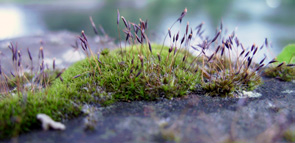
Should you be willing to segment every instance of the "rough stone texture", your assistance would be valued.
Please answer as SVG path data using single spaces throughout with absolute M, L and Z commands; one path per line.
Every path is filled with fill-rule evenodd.
M 209 97 L 205 96 L 200 93 L 192 94 L 186 97 L 171 100 L 163 99 L 159 101 L 148 102 L 144 101 L 126 102 L 119 102 L 107 107 L 101 107 L 94 105 L 90 106 L 91 111 L 88 115 L 66 122 L 67 129 L 64 131 L 52 131 L 44 132 L 40 130 L 35 130 L 29 133 L 20 135 L 17 140 L 24 143 L 28 142 L 33 143 L 46 142 L 44 143 L 59 142 L 69 142 L 73 143 L 88 142 L 126 142 L 130 143 L 147 142 L 174 142 L 164 137 L 173 136 L 175 141 L 192 143 L 205 142 L 222 142 L 226 140 L 231 139 L 248 142 L 284 142 L 281 138 L 281 133 L 294 123 L 295 111 L 295 103 L 294 92 L 285 92 L 294 90 L 295 83 L 279 81 L 275 79 L 264 79 L 265 83 L 255 90 L 263 95 L 258 98 L 250 98 L 246 99 Z M 85 118 L 96 115 L 94 125 L 93 123 L 94 130 L 85 130 Z

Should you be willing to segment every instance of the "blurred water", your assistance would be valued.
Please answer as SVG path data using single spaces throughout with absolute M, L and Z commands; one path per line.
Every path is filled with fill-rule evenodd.
M 137 22 L 139 18 L 148 19 L 149 23 L 149 28 L 150 38 L 161 43 L 164 34 L 170 26 L 179 16 L 186 6 L 188 9 L 188 13 L 183 22 L 189 21 L 191 26 L 195 26 L 204 20 L 205 24 L 206 33 L 213 35 L 222 18 L 225 27 L 230 31 L 237 29 L 236 33 L 239 37 L 241 42 L 248 46 L 254 43 L 261 45 L 266 37 L 272 42 L 273 47 L 278 51 L 287 44 L 291 43 L 295 43 L 295 2 L 291 0 L 222 0 L 150 0 L 103 0 L 95 1 L 91 0 L 81 1 L 47 1 L 35 3 L 34 1 L 18 1 L 11 3 L 0 2 L 0 40 L 22 36 L 40 34 L 50 31 L 68 30 L 79 33 L 83 29 L 88 35 L 94 35 L 89 20 L 89 16 L 93 16 L 95 23 L 102 26 L 108 35 L 117 38 L 116 19 L 116 9 L 118 8 L 123 16 L 128 20 Z

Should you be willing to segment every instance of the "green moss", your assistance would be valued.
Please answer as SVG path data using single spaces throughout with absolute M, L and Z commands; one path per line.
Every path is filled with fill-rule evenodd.
M 43 113 L 48 115 L 55 120 L 59 121 L 77 116 L 80 112 L 80 107 L 85 103 L 99 103 L 103 105 L 107 105 L 116 101 L 143 100 L 155 100 L 162 97 L 171 98 L 186 95 L 191 88 L 200 81 L 199 73 L 192 70 L 195 67 L 190 64 L 196 58 L 184 50 L 180 50 L 176 55 L 168 52 L 168 47 L 164 47 L 164 50 L 160 56 L 161 62 L 158 61 L 158 56 L 154 53 L 159 53 L 161 46 L 157 45 L 152 45 L 153 54 L 146 50 L 145 46 L 130 47 L 124 50 L 123 58 L 124 62 L 122 62 L 122 55 L 119 49 L 112 51 L 104 50 L 101 54 L 98 62 L 97 57 L 92 56 L 74 64 L 65 71 L 62 75 L 62 81 L 58 79 L 53 81 L 51 77 L 56 77 L 56 73 L 47 74 L 51 76 L 42 81 L 53 84 L 52 85 L 39 91 L 35 91 L 25 90 L 18 95 L 14 93 L 10 96 L 6 96 L 0 100 L 0 128 L 1 138 L 14 136 L 22 132 L 26 132 L 35 127 L 40 127 L 39 122 L 36 118 L 37 113 Z M 186 55 L 185 61 L 182 59 Z
M 71 101 L 61 95 L 46 95 L 43 93 L 28 93 L 27 95 L 23 95 L 17 96 L 16 95 L 8 97 L 1 99 L 0 104 L 0 109 L 1 107 L 0 114 L 0 138 L 5 138 L 17 135 L 20 133 L 29 131 L 31 129 L 39 126 L 39 122 L 37 121 L 36 116 L 39 113 L 44 113 L 50 116 L 55 120 L 60 121 L 63 119 L 68 119 L 78 115 L 80 113 L 80 109 L 74 105 Z
M 190 64 L 194 58 L 193 56 L 181 49 L 174 57 L 174 54 L 168 52 L 168 47 L 165 47 L 161 55 L 161 62 L 159 63 L 156 52 L 158 54 L 162 46 L 154 45 L 152 47 L 153 54 L 146 50 L 147 47 L 138 45 L 136 48 L 135 46 L 124 49 L 123 60 L 122 59 L 121 48 L 110 52 L 102 52 L 99 59 L 101 63 L 97 64 L 96 62 L 96 58 L 91 57 L 76 63 L 63 73 L 64 82 L 56 81 L 50 90 L 55 94 L 63 94 L 69 96 L 70 99 L 78 99 L 85 102 L 97 102 L 104 103 L 105 101 L 114 100 L 126 101 L 131 100 L 154 100 L 162 96 L 168 98 L 177 97 L 185 95 L 195 84 L 199 82 L 199 74 L 190 69 Z M 183 55 L 187 55 L 186 61 L 183 61 Z M 139 57 L 142 57 L 142 63 Z M 73 78 L 78 75 L 80 77 Z M 101 74 L 98 69 L 98 67 L 101 71 Z
M 288 142 L 295 142 L 295 132 L 290 130 L 288 130 L 284 132 L 283 135 L 283 139 Z
M 207 91 L 210 96 L 232 97 L 234 96 L 234 93 L 244 90 L 248 91 L 249 90 L 253 90 L 259 85 L 262 83 L 261 77 L 258 74 L 254 73 L 250 75 L 249 75 L 245 78 L 247 72 L 245 72 L 238 74 L 232 73 L 234 72 L 227 72 L 223 74 L 220 74 L 224 76 L 217 77 L 212 80 L 211 81 L 202 83 L 203 87 L 204 90 Z
M 126 43 L 128 42 L 133 46 L 125 48 L 111 51 L 104 49 L 98 56 L 92 53 L 88 46 L 87 39 L 83 30 L 80 38 L 82 48 L 88 57 L 85 59 L 74 64 L 66 70 L 58 80 L 56 80 L 58 72 L 54 72 L 46 71 L 42 72 L 36 82 L 34 81 L 39 88 L 35 90 L 22 86 L 29 81 L 34 79 L 32 75 L 29 79 L 19 76 L 9 81 L 8 86 L 12 88 L 17 86 L 17 95 L 13 92 L 7 96 L 0 96 L 0 138 L 16 135 L 20 132 L 26 132 L 40 124 L 36 119 L 37 113 L 43 113 L 48 115 L 58 121 L 76 116 L 80 113 L 80 106 L 86 103 L 92 103 L 106 105 L 119 101 L 148 100 L 156 100 L 160 98 L 171 98 L 184 96 L 194 88 L 196 84 L 201 84 L 204 89 L 219 96 L 230 95 L 234 92 L 241 89 L 254 89 L 260 82 L 260 77 L 257 73 L 256 67 L 251 64 L 252 59 L 258 47 L 254 51 L 252 57 L 239 55 L 236 61 L 231 61 L 230 55 L 232 52 L 227 43 L 227 50 L 224 43 L 216 47 L 220 48 L 219 52 L 216 48 L 214 55 L 207 57 L 203 51 L 201 57 L 196 57 L 192 55 L 186 50 L 180 48 L 182 46 L 188 46 L 193 38 L 193 31 L 189 34 L 184 35 L 184 39 L 180 41 L 179 46 L 173 39 L 172 47 L 163 47 L 159 45 L 154 45 L 150 46 L 150 42 L 145 33 L 146 23 L 140 20 L 139 28 L 134 28 L 134 37 L 129 26 L 126 32 Z M 206 40 L 203 50 L 207 51 L 206 45 L 209 45 L 215 41 L 213 40 L 208 44 Z M 181 18 L 176 19 L 180 22 L 187 11 L 185 8 Z M 228 59 L 223 54 L 224 50 L 228 55 Z M 137 35 L 139 30 L 142 35 Z M 178 33 L 175 40 L 178 41 Z M 172 136 L 173 141 L 176 138 Z M 174 51 L 179 47 L 178 51 Z
M 20 75 L 17 74 L 7 79 L 7 85 L 11 90 L 7 93 L 2 93 L 5 95 L 0 95 L 0 139 L 18 135 L 20 133 L 29 131 L 33 128 L 40 127 L 39 122 L 36 118 L 37 113 L 43 113 L 48 115 L 55 120 L 59 121 L 71 118 L 80 114 L 80 108 L 75 101 L 69 99 L 68 97 L 61 94 L 55 94 L 49 93 L 50 91 L 47 87 L 54 81 L 58 73 L 60 73 L 60 70 L 46 70 L 41 73 L 36 73 L 36 76 L 33 76 L 30 72 L 26 72 Z
M 283 50 L 277 57 L 277 61 L 281 63 L 277 64 L 279 63 L 275 63 L 269 66 L 265 69 L 265 74 L 266 76 L 278 78 L 284 81 L 290 81 L 295 80 L 295 69 L 294 65 L 295 61 L 295 44 L 289 44 L 291 45 L 287 45 Z M 282 64 L 283 63 L 285 64 Z
M 241 91 L 246 90 L 246 91 L 253 90 L 262 83 L 261 77 L 258 70 L 256 69 L 260 66 L 253 62 L 248 64 L 249 61 L 245 60 L 244 56 L 238 56 L 236 60 L 224 56 L 220 56 L 215 54 L 211 61 L 206 63 L 207 58 L 204 59 L 205 67 L 204 65 L 203 72 L 204 80 L 201 84 L 203 88 L 209 96 L 232 97 L 233 97 L 240 93 Z M 234 53 L 230 51 L 232 55 Z
M 280 66 L 282 67 L 272 66 L 271 66 L 265 69 L 265 72 L 266 76 L 270 77 L 274 77 L 280 79 L 284 81 L 289 81 L 289 82 L 293 80 L 295 80 L 295 69 L 294 67 L 290 67 L 285 65 Z

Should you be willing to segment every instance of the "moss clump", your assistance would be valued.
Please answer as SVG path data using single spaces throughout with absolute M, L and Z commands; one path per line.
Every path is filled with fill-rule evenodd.
M 278 67 L 279 66 L 271 66 L 265 69 L 265 72 L 266 76 L 273 77 L 277 78 L 284 81 L 290 81 L 295 80 L 295 68 L 284 64 Z
M 216 51 L 210 57 L 203 60 L 205 64 L 203 71 L 204 82 L 202 82 L 202 86 L 205 91 L 207 91 L 207 94 L 211 96 L 232 97 L 236 96 L 243 90 L 254 90 L 258 85 L 262 84 L 262 80 L 260 74 L 261 70 L 264 65 L 263 63 L 257 64 L 251 61 L 254 57 L 258 48 L 253 45 L 252 51 L 243 49 L 243 51 L 239 54 L 234 53 L 230 48 L 226 48 L 223 44 L 219 48 L 213 49 Z M 230 58 L 230 56 L 224 56 L 226 51 L 228 55 L 235 56 L 235 58 Z
M 39 121 L 37 121 L 36 116 L 40 112 L 48 115 L 58 121 L 71 118 L 80 114 L 80 105 L 87 103 L 100 103 L 106 105 L 118 100 L 122 101 L 137 100 L 156 100 L 157 98 L 164 97 L 168 98 L 177 97 L 184 95 L 200 81 L 199 73 L 192 70 L 190 64 L 195 57 L 194 57 L 184 50 L 179 50 L 178 56 L 174 56 L 165 46 L 160 58 L 164 60 L 158 61 L 156 54 L 152 54 L 147 51 L 134 50 L 137 48 L 146 48 L 144 47 L 131 47 L 124 50 L 126 54 L 123 58 L 124 62 L 121 61 L 122 57 L 120 50 L 116 50 L 109 52 L 105 49 L 100 56 L 99 60 L 101 63 L 97 65 L 97 57 L 90 57 L 76 63 L 67 69 L 62 75 L 62 80 L 54 80 L 51 86 L 45 87 L 40 91 L 27 90 L 19 93 L 13 93 L 9 96 L 2 97 L 0 101 L 0 128 L 1 138 L 15 136 L 22 132 L 26 132 L 35 127 L 39 127 Z M 153 51 L 158 52 L 161 47 L 157 45 L 153 45 Z M 186 55 L 186 60 L 182 60 L 184 55 Z M 140 58 L 134 56 L 141 54 Z
M 266 76 L 273 77 L 280 79 L 284 81 L 290 81 L 295 80 L 295 67 L 294 62 L 295 64 L 295 57 L 294 59 L 295 53 L 295 44 L 289 44 L 291 45 L 287 45 L 283 50 L 277 57 L 276 62 L 281 62 L 278 64 L 279 63 L 274 63 L 265 69 L 265 72 Z M 273 61 L 275 61 L 274 59 Z
M 171 98 L 174 97 L 178 97 L 186 94 L 192 87 L 200 81 L 199 74 L 190 68 L 190 64 L 195 57 L 184 50 L 179 50 L 178 54 L 176 55 L 169 51 L 169 47 L 165 47 L 160 57 L 162 59 L 159 63 L 157 54 L 152 54 L 150 51 L 144 50 L 148 47 L 141 45 L 125 48 L 123 56 L 120 49 L 109 52 L 111 53 L 101 52 L 106 54 L 100 55 L 99 60 L 100 64 L 96 64 L 97 58 L 91 57 L 76 63 L 63 73 L 63 82 L 57 81 L 53 84 L 50 90 L 53 94 L 61 94 L 69 96 L 72 99 L 77 99 L 87 102 L 92 101 L 97 102 L 98 100 L 102 102 L 116 100 L 124 101 L 135 100 L 154 100 L 161 97 Z M 162 47 L 158 45 L 151 45 L 153 53 L 158 53 Z M 187 56 L 186 60 L 182 60 L 185 54 Z
M 283 135 L 283 139 L 288 142 L 295 142 L 295 132 L 291 130 L 288 130 L 284 132 Z
M 62 95 L 52 95 L 43 93 L 29 93 L 26 95 L 21 95 L 17 96 L 17 95 L 5 97 L 5 98 L 0 100 L 0 138 L 5 138 L 18 135 L 19 133 L 26 132 L 33 128 L 39 127 L 39 121 L 37 121 L 36 115 L 39 113 L 43 113 L 48 115 L 54 119 L 59 121 L 71 118 L 78 115 L 80 113 L 80 109 L 74 105 L 71 101 Z
M 234 96 L 235 93 L 244 90 L 248 91 L 249 90 L 253 90 L 259 85 L 262 83 L 261 77 L 257 74 L 253 74 L 248 77 L 245 73 L 238 74 L 227 72 L 222 76 L 222 75 L 217 75 L 221 77 L 217 77 L 212 81 L 204 82 L 203 85 L 203 89 L 208 92 L 209 95 L 213 96 L 230 97 Z

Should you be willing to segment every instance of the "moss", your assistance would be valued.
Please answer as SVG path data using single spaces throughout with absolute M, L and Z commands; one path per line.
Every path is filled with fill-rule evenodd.
M 51 85 L 53 81 L 54 81 L 56 76 L 62 71 L 58 69 L 54 70 L 50 70 L 46 69 L 42 74 L 38 73 L 34 74 L 38 76 L 34 76 L 31 72 L 24 72 L 23 74 L 19 74 L 19 76 L 12 76 L 9 78 L 7 78 L 7 85 L 9 89 L 13 89 L 17 87 L 18 84 L 24 88 L 32 88 L 29 86 L 24 86 L 29 83 L 30 83 L 31 86 L 33 84 L 34 86 L 38 85 L 44 87 L 48 86 L 46 85 Z
M 295 142 L 295 132 L 291 130 L 288 130 L 284 132 L 283 135 L 283 139 L 288 142 Z
M 294 67 L 286 66 L 288 65 L 283 65 L 279 67 L 275 66 L 270 66 L 265 69 L 265 72 L 266 76 L 270 77 L 274 77 L 280 79 L 284 81 L 290 81 L 295 80 L 295 69 Z
M 7 83 L 2 85 L 6 86 L 7 85 L 10 90 L 9 92 L 4 92 L 0 96 L 0 139 L 18 135 L 20 133 L 26 132 L 34 128 L 39 127 L 39 121 L 37 121 L 36 116 L 38 113 L 42 113 L 46 114 L 50 116 L 55 120 L 59 121 L 71 118 L 77 116 L 80 112 L 80 107 L 66 96 L 59 94 L 54 94 L 50 93 L 49 87 L 55 79 L 60 70 L 46 70 L 40 73 L 39 72 L 34 75 L 29 72 L 26 72 L 22 74 L 15 74 L 15 76 L 12 76 L 6 80 Z
M 252 49 L 244 56 L 240 55 L 236 61 L 231 60 L 230 55 L 232 52 L 230 42 L 235 37 L 229 36 L 230 40 L 216 47 L 215 53 L 208 57 L 205 53 L 207 42 L 205 39 L 201 57 L 196 57 L 190 54 L 187 50 L 193 37 L 193 30 L 188 36 L 188 30 L 178 45 L 177 43 L 179 34 L 176 35 L 176 42 L 174 39 L 171 48 L 157 45 L 151 45 L 145 33 L 147 23 L 140 20 L 140 24 L 138 27 L 133 24 L 135 33 L 133 37 L 130 26 L 123 32 L 127 34 L 126 41 L 130 43 L 130 47 L 110 51 L 105 49 L 96 55 L 90 50 L 84 30 L 79 38 L 81 42 L 81 46 L 87 57 L 87 58 L 74 64 L 63 73 L 59 80 L 54 80 L 57 76 L 58 72 L 51 73 L 46 71 L 39 74 L 36 84 L 41 87 L 39 90 L 34 90 L 19 88 L 26 82 L 24 77 L 17 76 L 16 80 L 12 79 L 9 86 L 14 87 L 17 85 L 17 95 L 6 96 L 0 99 L 0 128 L 1 138 L 16 135 L 20 132 L 25 132 L 35 127 L 39 124 L 35 117 L 39 113 L 47 114 L 55 120 L 67 119 L 76 116 L 80 113 L 80 106 L 86 103 L 92 103 L 106 105 L 119 101 L 148 100 L 156 100 L 160 98 L 169 98 L 180 97 L 185 95 L 198 84 L 203 85 L 203 89 L 207 90 L 220 96 L 226 95 L 230 95 L 234 92 L 241 89 L 252 89 L 260 83 L 260 77 L 257 73 L 262 65 L 254 66 L 251 62 L 258 48 L 253 45 Z M 187 10 L 186 8 L 182 14 L 171 27 L 170 30 L 176 22 L 181 21 Z M 216 40 L 221 31 L 214 37 L 208 46 Z M 229 57 L 227 60 L 224 53 L 228 53 Z M 122 17 L 126 25 L 126 20 Z M 141 35 L 137 35 L 139 30 Z M 40 52 L 44 53 L 40 47 Z M 181 49 L 182 45 L 186 47 Z M 253 52 L 251 56 L 247 55 Z
M 204 59 L 205 65 L 203 71 L 204 82 L 201 83 L 203 90 L 205 90 L 209 96 L 232 97 L 236 96 L 240 92 L 244 90 L 248 91 L 253 90 L 263 82 L 261 78 L 259 69 L 259 65 L 253 62 L 246 61 L 244 55 L 237 56 L 236 60 L 223 56 L 217 55 L 219 54 L 214 54 L 210 63 L 206 58 Z M 231 51 L 229 51 L 230 54 L 235 54 Z
M 20 132 L 25 132 L 37 126 L 39 123 L 36 118 L 37 113 L 43 113 L 48 115 L 54 119 L 59 121 L 77 116 L 80 112 L 80 107 L 85 103 L 92 103 L 106 105 L 119 101 L 146 100 L 156 100 L 160 98 L 169 98 L 180 97 L 185 95 L 198 84 L 202 84 L 204 89 L 221 96 L 230 94 L 235 91 L 241 88 L 253 88 L 260 77 L 249 73 L 246 79 L 244 78 L 247 71 L 244 71 L 237 75 L 233 75 L 234 72 L 226 70 L 227 68 L 218 69 L 218 67 L 214 68 L 207 68 L 211 77 L 217 75 L 224 75 L 229 77 L 223 78 L 216 78 L 213 82 L 201 82 L 201 70 L 197 70 L 200 66 L 203 60 L 192 55 L 187 51 L 183 49 L 176 51 L 171 50 L 171 48 L 165 47 L 161 53 L 162 46 L 156 45 L 152 45 L 151 51 L 147 45 L 134 45 L 127 48 L 119 49 L 111 51 L 103 50 L 99 56 L 91 56 L 70 66 L 61 76 L 63 80 L 53 80 L 57 73 L 48 73 L 49 77 L 45 81 L 53 85 L 46 87 L 40 91 L 35 91 L 19 92 L 22 94 L 8 96 L 0 100 L 0 116 L 1 121 L 0 126 L 1 138 L 16 135 Z M 224 67 L 230 67 L 230 61 L 223 63 Z M 203 67 L 213 67 L 209 64 Z
M 183 50 L 180 50 L 178 55 L 174 57 L 173 53 L 168 53 L 168 47 L 165 47 L 161 55 L 161 63 L 158 62 L 157 54 L 162 47 L 158 45 L 153 45 L 152 47 L 153 54 L 146 50 L 148 47 L 137 45 L 137 47 L 135 46 L 124 49 L 126 54 L 123 54 L 123 62 L 122 59 L 122 53 L 119 49 L 109 52 L 102 52 L 99 59 L 101 63 L 97 64 L 96 63 L 97 58 L 91 57 L 76 63 L 63 73 L 63 82 L 59 81 L 55 82 L 50 90 L 55 94 L 63 94 L 69 96 L 70 99 L 78 99 L 85 102 L 97 102 L 104 103 L 105 101 L 114 100 L 126 101 L 133 100 L 154 100 L 163 96 L 167 98 L 177 97 L 185 95 L 195 84 L 199 82 L 199 74 L 191 70 L 189 65 L 194 58 L 194 57 Z M 183 59 L 185 54 L 188 57 L 184 62 Z M 98 69 L 98 67 L 101 71 L 101 74 Z
M 218 77 L 213 80 L 215 81 L 205 82 L 203 84 L 203 89 L 209 92 L 207 93 L 211 96 L 231 97 L 235 96 L 234 95 L 234 93 L 244 90 L 248 91 L 249 90 L 253 90 L 259 85 L 262 83 L 261 77 L 258 74 L 254 73 L 251 75 L 247 76 L 247 78 L 243 78 L 246 76 L 245 73 L 235 74 L 236 73 L 226 72 L 223 77 Z
M 26 132 L 30 130 L 39 126 L 39 122 L 37 121 L 36 116 L 39 113 L 44 113 L 50 116 L 54 119 L 60 121 L 63 119 L 68 119 L 78 115 L 80 113 L 80 109 L 74 105 L 71 101 L 61 95 L 49 95 L 51 94 L 46 95 L 40 92 L 41 93 L 29 93 L 26 95 L 14 96 L 10 96 L 5 98 L 0 101 L 0 109 L 1 107 L 0 114 L 0 138 L 5 138 L 18 135 L 19 133 Z
M 295 61 L 294 55 L 295 57 L 295 44 L 289 44 L 291 45 L 287 45 L 277 57 L 277 61 L 281 63 L 280 64 L 276 63 L 274 63 L 266 68 L 265 70 L 265 74 L 266 76 L 278 78 L 284 81 L 290 81 L 295 80 L 295 69 L 294 65 Z
M 190 68 L 190 64 L 195 57 L 194 57 L 184 50 L 179 50 L 178 54 L 174 56 L 172 53 L 168 52 L 168 47 L 164 47 L 164 50 L 161 55 L 161 62 L 159 62 L 155 53 L 159 53 L 161 46 L 157 45 L 152 45 L 154 54 L 144 50 L 145 46 L 132 47 L 126 48 L 123 56 L 124 62 L 122 62 L 122 54 L 120 54 L 120 49 L 112 51 L 104 50 L 100 56 L 99 61 L 102 62 L 98 64 L 97 57 L 92 56 L 74 64 L 65 71 L 62 75 L 62 81 L 58 79 L 53 81 L 52 78 L 56 77 L 56 73 L 51 73 L 45 81 L 53 85 L 46 87 L 40 91 L 25 90 L 18 95 L 14 94 L 5 97 L 0 100 L 0 128 L 1 138 L 14 136 L 40 126 L 38 121 L 35 116 L 39 113 L 47 114 L 55 120 L 59 121 L 77 116 L 80 112 L 80 107 L 85 103 L 99 103 L 103 105 L 113 104 L 116 101 L 145 100 L 155 100 L 162 97 L 171 98 L 186 95 L 191 88 L 200 81 L 199 74 Z M 185 54 L 187 58 L 183 60 Z M 139 59 L 138 55 L 141 55 Z

